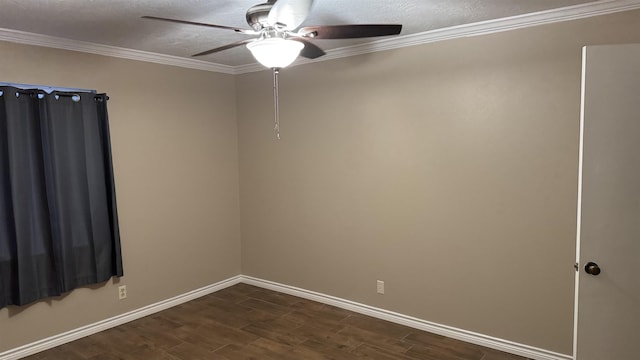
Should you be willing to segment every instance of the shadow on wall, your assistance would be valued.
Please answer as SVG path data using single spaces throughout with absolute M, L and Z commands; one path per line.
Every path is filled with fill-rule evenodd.
M 8 312 L 8 318 L 16 317 L 31 307 L 42 303 L 46 304 L 49 308 L 53 307 L 55 303 L 63 301 L 67 297 L 74 291 L 82 289 L 96 290 L 104 287 L 110 282 L 115 285 L 121 282 L 121 279 L 117 277 L 114 277 L 109 280 L 98 284 L 94 284 L 80 287 L 68 292 L 55 297 L 52 297 L 33 302 L 22 306 L 8 305 L 6 308 Z

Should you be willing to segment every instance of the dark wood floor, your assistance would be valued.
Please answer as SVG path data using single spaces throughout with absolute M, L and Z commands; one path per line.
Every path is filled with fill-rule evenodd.
M 133 360 L 190 360 L 199 359 L 228 360 L 249 359 L 272 360 L 368 359 L 387 360 L 526 360 L 523 358 L 413 329 L 315 302 L 243 284 L 239 284 L 226 289 L 167 310 L 26 358 L 33 360 L 110 360 L 114 359 Z

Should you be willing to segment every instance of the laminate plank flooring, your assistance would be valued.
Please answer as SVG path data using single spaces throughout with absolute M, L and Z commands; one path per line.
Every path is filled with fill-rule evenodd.
M 348 359 L 403 360 L 528 360 L 521 357 L 474 345 L 304 299 L 244 284 L 239 284 L 155 314 L 25 358 L 29 360 L 184 360 L 206 359 L 217 360 L 344 360 Z

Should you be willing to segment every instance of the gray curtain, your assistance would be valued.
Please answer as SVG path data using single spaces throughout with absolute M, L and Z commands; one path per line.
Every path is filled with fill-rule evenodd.
M 22 305 L 44 298 L 58 295 L 84 285 L 99 283 L 123 274 L 107 111 L 107 98 L 106 94 L 53 92 L 49 94 L 36 90 L 22 90 L 9 86 L 1 87 L 0 104 L 0 308 L 10 305 Z

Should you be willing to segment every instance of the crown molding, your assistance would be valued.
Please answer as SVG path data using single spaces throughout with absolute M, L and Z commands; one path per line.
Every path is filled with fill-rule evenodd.
M 498 19 L 455 26 L 419 33 L 372 41 L 363 44 L 327 50 L 325 55 L 317 59 L 310 59 L 300 58 L 289 67 L 300 65 L 389 50 L 460 38 L 483 35 L 541 25 L 580 19 L 626 11 L 640 9 L 640 0 L 604 0 L 590 3 L 561 8 Z M 260 64 L 248 64 L 235 67 L 236 74 L 255 72 L 265 70 Z
M 640 9 L 640 0 L 605 0 L 584 4 L 515 16 L 440 29 L 405 36 L 395 39 L 383 39 L 370 44 L 376 51 L 380 51 L 441 41 L 472 36 L 484 35 L 542 25 L 568 21 L 632 10 Z M 364 51 L 367 47 L 359 45 L 363 50 L 352 48 L 350 52 Z M 344 49 L 335 49 L 339 54 Z
M 4 41 L 23 44 L 47 47 L 101 55 L 113 57 L 167 65 L 171 65 L 186 68 L 231 74 L 235 74 L 236 72 L 233 66 L 219 64 L 182 57 L 130 49 L 75 40 L 9 29 L 0 28 L 0 41 Z
M 466 37 L 483 35 L 541 25 L 573 20 L 626 11 L 640 9 L 640 0 L 602 0 L 590 3 L 561 8 L 504 18 L 456 26 L 419 33 L 378 40 L 358 45 L 328 50 L 325 56 L 313 60 L 301 58 L 290 66 L 294 66 L 364 54 Z M 47 47 L 81 52 L 127 59 L 235 75 L 266 70 L 263 66 L 257 63 L 235 66 L 223 65 L 200 60 L 93 43 L 50 36 L 8 29 L 0 28 L 0 41 Z

